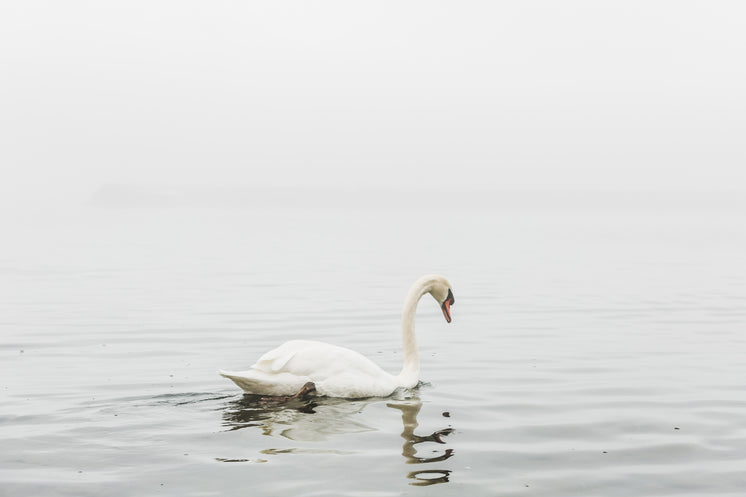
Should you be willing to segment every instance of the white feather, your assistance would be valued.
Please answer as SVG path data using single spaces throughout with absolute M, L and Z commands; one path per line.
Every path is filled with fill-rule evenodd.
M 333 397 L 354 398 L 388 396 L 400 387 L 414 387 L 419 379 L 419 362 L 414 331 L 414 316 L 418 302 L 425 293 L 431 293 L 441 305 L 447 297 L 450 284 L 442 276 L 430 275 L 419 279 L 410 290 L 404 308 L 402 320 L 402 335 L 404 350 L 404 367 L 399 375 L 389 374 L 367 358 L 355 351 L 319 341 L 297 340 L 289 341 L 262 355 L 249 370 L 233 372 L 220 370 L 221 375 L 232 380 L 246 392 L 264 395 L 291 395 L 297 393 L 306 382 L 313 381 L 318 394 Z

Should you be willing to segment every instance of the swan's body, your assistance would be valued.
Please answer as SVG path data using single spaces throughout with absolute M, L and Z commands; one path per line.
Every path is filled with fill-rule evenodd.
M 364 356 L 352 350 L 318 341 L 292 340 L 266 353 L 247 371 L 235 372 L 220 371 L 221 375 L 232 380 L 246 392 L 263 395 L 291 395 L 297 392 L 308 382 L 313 382 L 319 395 L 350 398 L 388 396 L 400 387 L 409 388 L 417 386 L 420 368 L 414 326 L 414 320 L 417 304 L 423 295 L 430 292 L 440 305 L 447 321 L 451 321 L 450 308 L 454 301 L 450 285 L 446 279 L 437 275 L 428 275 L 417 280 L 408 293 L 402 316 L 402 335 L 404 354 L 404 365 L 398 376 L 388 373 Z

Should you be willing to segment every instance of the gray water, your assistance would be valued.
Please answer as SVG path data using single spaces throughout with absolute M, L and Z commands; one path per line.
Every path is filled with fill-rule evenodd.
M 279 201 L 212 201 L 92 202 L 79 209 L 8 228 L 0 256 L 0 490 L 2 496 L 89 495 L 244 495 L 303 496 L 482 495 L 520 496 L 743 495 L 746 480 L 746 210 L 741 200 L 717 196 L 659 195 L 461 195 L 375 192 L 364 195 L 281 196 Z M 418 276 L 432 271 L 449 277 L 454 291 L 453 323 L 447 325 L 433 300 L 421 301 L 417 319 L 423 384 L 385 399 L 345 400 L 322 398 L 291 406 L 262 404 L 216 374 L 217 368 L 245 368 L 267 349 L 293 338 L 318 339 L 354 348 L 394 373 L 400 368 L 399 313 L 408 287 Z

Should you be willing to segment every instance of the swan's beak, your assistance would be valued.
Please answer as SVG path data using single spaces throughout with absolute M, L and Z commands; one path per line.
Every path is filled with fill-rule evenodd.
M 452 320 L 451 316 L 450 307 L 455 301 L 454 297 L 451 290 L 449 289 L 447 298 L 443 303 L 441 307 L 444 317 L 449 324 Z

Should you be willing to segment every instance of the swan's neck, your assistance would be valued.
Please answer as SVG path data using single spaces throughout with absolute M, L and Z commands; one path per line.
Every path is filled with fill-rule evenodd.
M 429 292 L 431 288 L 431 282 L 425 281 L 414 285 L 410 290 L 405 301 L 402 316 L 402 335 L 404 362 L 402 370 L 399 376 L 400 385 L 407 388 L 411 388 L 417 385 L 419 380 L 420 366 L 418 350 L 414 326 L 415 316 L 418 303 L 422 296 Z

